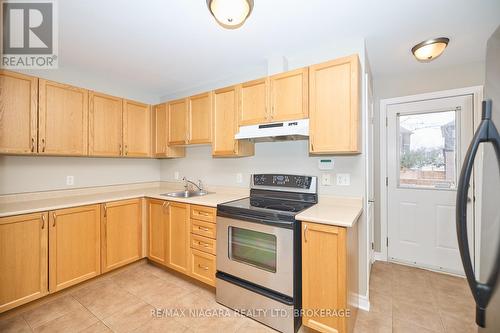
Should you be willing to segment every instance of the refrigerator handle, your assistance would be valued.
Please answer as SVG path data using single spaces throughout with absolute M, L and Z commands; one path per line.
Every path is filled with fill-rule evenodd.
M 456 212 L 456 223 L 459 251 L 468 283 L 476 303 L 476 324 L 483 328 L 485 324 L 485 311 L 496 286 L 500 268 L 500 243 L 496 256 L 493 268 L 487 281 L 484 284 L 476 280 L 469 250 L 467 230 L 467 204 L 469 184 L 473 168 L 474 160 L 480 144 L 484 142 L 489 142 L 493 144 L 499 167 L 500 165 L 500 136 L 491 119 L 492 113 L 492 100 L 486 100 L 482 102 L 482 120 L 469 148 L 466 155 L 459 179 L 457 191 Z

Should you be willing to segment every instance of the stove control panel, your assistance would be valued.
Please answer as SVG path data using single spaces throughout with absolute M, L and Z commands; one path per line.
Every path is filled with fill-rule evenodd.
M 272 174 L 254 174 L 253 177 L 253 185 L 256 187 L 283 187 L 293 189 L 310 189 L 313 184 L 313 180 L 317 177 L 308 176 L 294 175 Z

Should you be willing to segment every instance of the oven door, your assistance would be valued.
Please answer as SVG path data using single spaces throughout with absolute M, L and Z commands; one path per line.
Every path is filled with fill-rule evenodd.
M 217 270 L 288 296 L 293 297 L 293 257 L 294 253 L 293 230 L 270 225 L 217 216 Z

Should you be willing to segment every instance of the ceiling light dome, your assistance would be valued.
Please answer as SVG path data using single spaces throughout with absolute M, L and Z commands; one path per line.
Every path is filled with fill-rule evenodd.
M 254 2 L 253 0 L 207 0 L 207 5 L 211 13 L 215 18 L 219 24 L 223 27 L 227 29 L 234 29 L 238 28 L 243 25 L 246 20 L 250 14 L 253 8 Z
M 443 53 L 449 42 L 449 38 L 443 37 L 439 37 L 441 38 L 430 39 L 422 42 L 414 46 L 411 51 L 417 60 L 421 62 L 429 62 L 440 56 Z

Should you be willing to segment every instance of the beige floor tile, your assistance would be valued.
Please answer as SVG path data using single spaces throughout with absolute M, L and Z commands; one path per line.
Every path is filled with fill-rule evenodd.
M 85 329 L 98 322 L 98 319 L 90 312 L 84 308 L 74 310 L 58 318 L 44 324 L 34 329 L 35 332 L 46 333 L 56 333 L 79 332 Z
M 4 319 L 0 320 L 0 332 L 5 333 L 18 333 L 32 332 L 31 328 L 30 327 L 25 320 L 21 315 L 19 315 L 6 319 Z
M 139 298 L 118 287 L 111 281 L 103 281 L 100 285 L 91 287 L 86 290 L 82 290 L 75 294 L 74 297 L 96 316 L 100 319 L 105 318 L 127 307 L 142 302 Z
M 74 310 L 81 309 L 82 305 L 73 297 L 68 295 L 40 305 L 22 314 L 27 323 L 33 328 L 35 328 L 45 323 L 55 319 L 64 315 L 65 314 Z
M 102 321 L 100 321 L 96 323 L 87 328 L 80 332 L 81 333 L 110 333 L 113 331 L 105 325 Z
M 446 330 L 446 332 L 459 333 L 478 333 L 478 328 L 475 322 L 475 318 L 470 316 L 465 317 L 458 314 L 441 314 L 441 317 Z
M 444 328 L 438 311 L 434 308 L 429 308 L 428 306 L 413 302 L 395 302 L 393 308 L 393 320 L 398 321 L 402 321 L 410 323 L 431 330 L 438 332 L 444 332 Z
M 273 329 L 252 319 L 248 318 L 242 318 L 242 324 L 238 330 L 237 329 L 237 333 L 274 333 L 277 332 Z M 309 333 L 309 332 L 305 326 L 301 326 L 301 327 L 298 332 L 299 333 Z
M 114 332 L 120 333 L 125 332 L 130 332 L 139 327 L 153 318 L 153 307 L 145 303 L 141 302 L 129 306 L 120 310 L 113 315 L 109 317 L 103 319 L 103 322 Z
M 393 298 L 385 293 L 374 290 L 370 290 L 370 312 L 379 313 L 392 316 L 392 312 Z
M 164 333 L 162 332 L 176 333 L 187 332 L 188 328 L 182 325 L 176 321 L 172 318 L 160 318 L 156 319 L 151 319 L 143 324 L 132 332 L 137 333 Z
M 160 308 L 171 306 L 172 302 L 190 293 L 190 291 L 164 280 L 160 280 L 152 284 L 147 286 L 147 288 L 143 289 L 140 295 L 138 295 L 143 301 L 155 307 Z
M 141 271 L 141 269 L 134 269 L 125 271 L 110 278 L 110 280 L 114 282 L 118 286 L 135 295 L 140 295 L 143 291 L 151 286 L 162 282 L 162 280 L 156 276 L 147 271 Z
M 389 315 L 384 315 L 377 313 L 368 312 L 361 310 L 357 312 L 358 314 L 354 328 L 354 333 L 392 333 L 392 317 Z
M 435 331 L 433 331 L 414 324 L 412 323 L 403 321 L 395 320 L 393 323 L 393 333 L 438 333 Z

